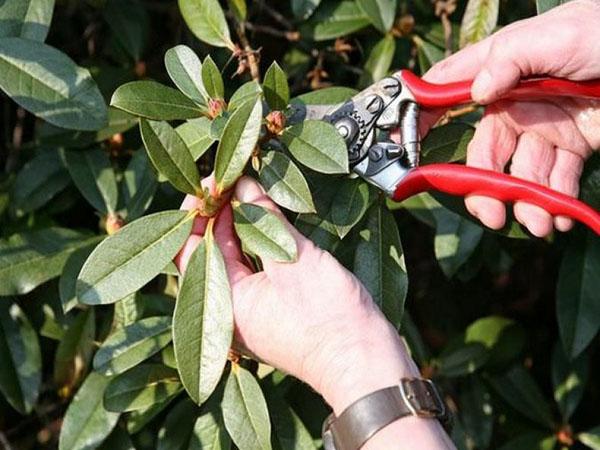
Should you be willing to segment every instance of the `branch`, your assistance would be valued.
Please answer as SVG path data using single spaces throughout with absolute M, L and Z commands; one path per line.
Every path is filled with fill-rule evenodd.
M 260 82 L 260 70 L 257 56 L 258 52 L 251 48 L 249 41 L 246 35 L 245 30 L 244 24 L 237 24 L 236 29 L 237 34 L 241 44 L 243 50 L 243 54 L 236 56 L 245 58 L 248 64 L 252 78 L 255 82 Z
M 282 31 L 266 25 L 262 25 L 246 22 L 245 26 L 251 31 L 271 35 L 277 37 L 283 38 L 291 42 L 295 42 L 299 41 L 301 37 L 299 31 Z
M 286 28 L 286 29 L 291 30 L 294 28 L 291 22 L 286 19 L 283 15 L 268 5 L 264 0 L 260 0 L 260 8 L 264 9 L 272 18 Z

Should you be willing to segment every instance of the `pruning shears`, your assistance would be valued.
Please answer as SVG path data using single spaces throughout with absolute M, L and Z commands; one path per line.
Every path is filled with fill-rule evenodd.
M 420 109 L 448 108 L 473 102 L 471 95 L 471 81 L 442 84 L 430 84 L 407 70 L 403 70 L 368 87 L 343 104 L 334 106 L 296 105 L 294 115 L 299 114 L 302 119 L 324 120 L 334 125 L 346 142 L 351 169 L 368 182 L 376 186 L 396 201 L 402 201 L 419 193 L 432 190 L 458 196 L 479 195 L 492 197 L 507 203 L 522 201 L 541 207 L 554 216 L 566 216 L 583 223 L 600 235 L 600 213 L 581 201 L 543 186 L 502 173 L 454 164 L 432 164 L 419 166 L 420 143 L 421 139 L 418 126 Z M 575 97 L 600 99 L 600 80 L 581 82 L 552 78 L 524 79 L 502 98 L 518 100 L 544 99 L 550 97 Z M 389 130 L 399 129 L 401 138 L 399 144 L 389 139 Z

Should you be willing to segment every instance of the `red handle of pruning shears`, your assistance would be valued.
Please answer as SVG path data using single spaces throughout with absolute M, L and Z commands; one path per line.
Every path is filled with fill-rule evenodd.
M 433 190 L 459 196 L 478 195 L 492 197 L 504 202 L 512 203 L 521 201 L 536 205 L 544 209 L 553 216 L 563 216 L 571 218 L 585 224 L 600 236 L 600 214 L 588 205 L 576 199 L 543 186 L 502 173 L 481 169 L 451 164 L 433 164 L 419 167 L 411 171 L 396 188 L 392 199 L 399 202 L 414 195 L 428 191 Z
M 517 100 L 529 100 L 556 97 L 600 98 L 600 80 L 582 81 L 577 82 L 563 79 L 551 78 L 524 79 L 515 87 L 502 98 Z M 425 81 L 408 70 L 401 71 L 403 80 L 413 95 L 417 103 L 425 108 L 447 108 L 467 103 L 473 102 L 471 95 L 471 88 L 473 81 L 456 82 L 444 84 L 433 84 Z

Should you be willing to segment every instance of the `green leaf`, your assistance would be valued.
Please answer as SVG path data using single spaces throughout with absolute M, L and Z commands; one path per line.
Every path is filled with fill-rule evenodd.
M 396 44 L 394 36 L 390 35 L 386 35 L 373 47 L 365 64 L 364 70 L 359 82 L 360 87 L 366 87 L 382 79 L 389 73 L 395 52 Z
M 234 225 L 237 234 L 245 248 L 262 259 L 266 259 L 279 262 L 294 262 L 297 258 L 297 248 L 295 239 L 281 219 L 272 212 L 263 207 L 247 203 L 233 203 Z
M 127 429 L 130 434 L 136 434 L 139 432 L 159 414 L 168 407 L 171 402 L 177 397 L 171 396 L 166 398 L 161 399 L 148 407 L 129 412 L 127 416 Z
M 477 377 L 471 377 L 463 388 L 459 400 L 460 410 L 460 419 L 463 425 L 465 433 L 473 444 L 475 448 L 489 448 L 492 436 L 494 423 L 494 412 L 492 400 L 490 394 L 483 383 Z
M 298 213 L 308 213 L 315 212 L 315 208 L 310 190 L 306 181 L 302 173 L 289 157 L 280 152 L 269 151 L 262 159 L 259 177 L 262 185 L 271 199 L 281 206 Z
M 465 331 L 465 337 L 464 341 L 467 343 L 478 343 L 483 345 L 487 348 L 489 358 L 486 364 L 489 367 L 500 368 L 517 359 L 524 349 L 526 342 L 525 332 L 515 321 L 499 316 L 488 316 L 477 320 L 470 324 Z
M 207 118 L 203 117 L 204 118 L 194 119 L 189 121 L 177 127 L 176 131 L 183 140 L 195 161 L 202 157 L 215 141 L 215 140 L 211 135 L 211 126 L 212 122 Z
M 112 325 L 114 330 L 121 329 L 130 325 L 140 320 L 144 315 L 145 306 L 144 299 L 139 291 L 117 301 L 114 305 L 113 320 Z
M 234 364 L 226 383 L 222 404 L 223 415 L 225 426 L 236 446 L 241 450 L 271 450 L 271 426 L 266 402 L 259 385 L 252 374 L 241 366 Z
M 105 214 L 114 214 L 117 206 L 118 196 L 118 191 L 115 173 L 108 157 L 104 151 L 100 148 L 96 147 L 88 150 L 67 150 L 63 153 L 66 166 L 75 184 L 86 199 L 95 209 Z
M 394 216 L 383 206 L 376 204 L 368 211 L 364 228 L 360 232 L 360 239 L 356 249 L 354 261 L 354 273 L 371 294 L 374 300 L 390 321 L 399 327 L 401 322 L 404 308 L 404 303 L 408 288 L 408 280 L 399 233 Z
M 582 355 L 570 362 L 561 344 L 555 346 L 552 356 L 552 378 L 554 390 L 554 398 L 559 407 L 564 423 L 568 423 L 581 401 L 589 378 L 589 361 L 586 355 Z
M 560 5 L 566 3 L 571 0 L 536 0 L 536 4 L 537 10 L 538 15 L 546 12 L 551 9 Z
M 67 55 L 52 47 L 36 41 L 18 38 L 0 38 L 0 70 L 5 74 L 0 79 L 0 88 L 21 106 L 37 116 L 59 127 L 81 130 L 98 130 L 107 124 L 107 109 L 103 98 L 88 70 L 77 66 Z
M 233 338 L 233 316 L 231 291 L 223 258 L 210 228 L 192 255 L 181 284 L 173 318 L 173 339 L 175 354 L 181 379 L 190 397 L 198 404 L 205 402 L 217 386 L 227 361 L 228 354 Z
M 503 374 L 494 376 L 490 378 L 490 384 L 494 389 L 507 403 L 524 416 L 537 423 L 543 426 L 552 428 L 553 424 L 552 416 L 549 405 L 543 395 L 535 381 L 526 369 L 521 366 L 516 366 Z
M 230 99 L 228 107 L 228 111 L 232 112 L 249 100 L 255 99 L 262 94 L 262 88 L 258 83 L 254 81 L 244 83 L 241 87 L 236 90 Z
M 156 445 L 157 450 L 176 450 L 189 449 L 188 445 L 191 437 L 198 413 L 198 408 L 193 402 L 186 398 L 174 406 L 168 414 L 164 423 L 158 433 L 158 437 Z
M 115 234 L 109 237 L 96 247 L 84 265 L 77 281 L 77 297 L 81 303 L 93 305 L 113 303 L 138 290 L 162 271 L 165 266 L 172 260 L 190 234 L 194 216 L 185 211 L 164 211 L 147 216 L 127 225 Z
M 138 150 L 134 154 L 123 174 L 122 195 L 125 204 L 126 218 L 130 222 L 142 216 L 147 209 L 149 208 L 158 187 L 158 181 L 155 173 L 152 168 L 146 151 L 142 150 Z
M 231 446 L 231 440 L 223 423 L 222 415 L 217 405 L 210 405 L 211 406 L 202 416 L 198 417 L 195 423 L 188 450 L 230 450 Z
M 311 16 L 314 11 L 319 5 L 321 2 L 321 0 L 291 0 L 292 11 L 295 17 L 301 20 L 304 20 Z
M 0 355 L 2 355 L 2 364 L 0 364 L 0 390 L 11 406 L 23 415 L 31 412 L 39 394 L 41 382 L 42 361 L 40 348 L 37 335 L 29 320 L 19 306 L 3 298 L 0 304 Z
M 119 413 L 111 412 L 105 409 L 103 405 L 103 394 L 108 384 L 110 379 L 99 374 L 92 372 L 88 376 L 67 409 L 61 429 L 59 444 L 59 450 L 94 450 L 111 433 L 119 418 Z
M 55 146 L 67 148 L 85 148 L 92 144 L 104 141 L 119 133 L 123 133 L 138 124 L 138 119 L 128 113 L 112 107 L 108 107 L 108 122 L 107 126 L 97 131 L 87 131 L 67 130 L 63 128 L 56 127 L 47 123 L 43 123 L 40 127 L 39 132 L 39 137 L 40 143 Z
M 462 21 L 460 32 L 460 47 L 462 48 L 466 46 L 480 41 L 487 37 L 492 33 L 498 22 L 499 6 L 499 0 L 469 0 Z
M 18 37 L 43 42 L 46 38 L 53 14 L 55 0 L 5 0 L 0 6 L 0 21 L 2 25 L 0 28 L 0 38 L 9 37 Z
M 343 239 L 350 231 L 363 217 L 371 203 L 371 198 L 369 186 L 363 181 L 359 179 L 344 179 L 337 193 L 331 207 L 331 221 L 335 228 L 339 237 Z
M 64 165 L 57 151 L 55 149 L 38 151 L 34 157 L 26 163 L 18 173 L 12 189 L 11 207 L 15 212 L 18 218 L 28 213 L 36 210 L 45 205 L 68 186 L 70 181 L 65 169 Z
M 325 88 L 306 93 L 294 98 L 291 103 L 298 103 L 306 105 L 335 105 L 343 103 L 349 100 L 359 92 L 354 89 L 346 87 L 328 87 L 330 88 Z
M 91 240 L 88 236 L 75 231 L 56 227 L 16 234 L 7 239 L 0 240 L 0 287 L 0 296 L 19 295 L 27 293 L 43 283 L 60 275 L 67 260 L 72 253 L 79 248 L 89 244 Z
M 235 17 L 238 22 L 242 22 L 246 20 L 247 16 L 247 9 L 246 0 L 227 0 L 227 3 L 231 12 L 233 13 Z
M 309 120 L 304 122 L 294 125 L 284 131 L 280 139 L 287 147 L 293 156 L 304 165 L 316 171 L 329 174 L 340 173 L 348 173 L 348 153 L 346 145 L 343 139 L 332 125 L 325 122 L 314 120 Z
M 443 271 L 448 278 L 453 277 L 458 271 L 468 260 L 476 249 L 481 241 L 484 231 L 482 227 L 467 220 L 443 208 L 437 208 L 432 211 L 436 219 L 436 234 L 434 242 L 434 248 L 436 257 Z
M 194 0 L 179 0 L 179 7 L 182 15 L 187 25 L 195 36 L 199 39 L 211 45 L 218 47 L 226 47 L 233 50 L 234 45 L 231 39 L 224 13 L 218 1 L 219 0 L 204 0 L 200 1 Z
M 588 447 L 594 450 L 600 450 L 600 426 L 591 429 L 585 432 L 580 433 L 576 436 L 580 442 L 584 444 Z
M 555 436 L 537 432 L 529 432 L 511 440 L 501 447 L 500 450 L 554 450 L 557 444 Z
M 392 28 L 396 15 L 396 6 L 397 8 L 396 0 L 357 0 L 358 5 L 363 12 L 368 16 L 370 21 L 380 32 L 385 33 Z
M 175 370 L 159 364 L 142 364 L 112 379 L 104 392 L 104 407 L 109 411 L 123 412 L 144 409 L 169 398 L 176 396 L 182 389 L 179 379 Z
M 121 86 L 113 93 L 111 101 L 111 106 L 120 109 L 136 116 L 154 120 L 182 120 L 196 118 L 202 115 L 205 109 L 195 103 L 179 91 L 172 88 L 153 81 L 133 81 L 125 84 Z
M 230 117 L 230 113 L 226 112 L 212 120 L 210 127 L 209 135 L 213 140 L 217 141 L 222 139 L 225 128 Z
M 274 391 L 267 391 L 267 402 L 271 418 L 273 422 L 273 432 L 281 450 L 316 450 L 317 448 L 309 432 L 300 418 L 288 404 L 280 397 L 279 393 Z
M 95 321 L 95 314 L 93 309 L 88 309 L 85 311 L 81 312 L 71 324 L 64 334 L 59 344 L 55 355 L 54 364 L 54 381 L 57 386 L 62 389 L 67 389 L 63 392 L 71 392 L 74 387 L 78 386 L 88 370 L 95 347 L 95 336 L 96 332 Z
M 198 171 L 193 158 L 183 139 L 176 132 L 167 122 L 148 121 L 144 119 L 140 119 L 140 130 L 143 142 L 150 158 L 153 164 L 156 168 L 174 187 L 183 192 L 194 195 L 201 191 L 200 178 Z
M 437 62 L 441 61 L 445 56 L 444 50 L 429 42 L 420 38 L 419 36 L 414 36 L 414 42 L 417 47 L 420 71 L 424 73 L 429 70 L 430 67 Z
M 171 342 L 171 318 L 167 316 L 157 316 L 143 319 L 132 324 L 116 330 L 104 342 L 94 357 L 94 370 L 108 376 L 120 374 L 149 358 Z
M 599 331 L 600 327 L 600 295 L 598 297 L 600 265 L 600 238 L 588 231 L 584 235 L 576 237 L 569 245 L 561 263 L 557 287 L 557 313 L 560 335 L 567 355 L 571 358 L 577 357 L 589 344 Z
M 266 72 L 263 84 L 263 87 L 265 98 L 271 110 L 278 110 L 282 111 L 286 109 L 290 99 L 290 95 L 287 76 L 278 64 L 274 61 Z
M 87 245 L 79 248 L 73 252 L 67 259 L 59 279 L 59 293 L 61 301 L 63 313 L 67 313 L 79 304 L 76 295 L 76 282 L 78 275 L 86 260 L 102 237 L 99 238 Z
M 320 41 L 332 39 L 350 34 L 363 28 L 369 25 L 369 17 L 362 11 L 354 0 L 346 0 L 339 2 L 332 2 L 324 4 L 311 18 L 311 24 L 313 28 L 312 36 L 316 41 Z
M 218 146 L 215 163 L 215 176 L 218 191 L 223 192 L 232 186 L 241 175 L 257 143 L 260 131 L 262 118 L 262 104 L 260 99 L 253 99 L 240 106 L 229 118 Z
M 140 0 L 108 0 L 106 5 L 103 10 L 104 19 L 118 41 L 134 60 L 140 60 L 144 49 L 150 22 L 148 12 Z
M 429 132 L 423 141 L 421 155 L 421 164 L 426 164 L 463 161 L 466 159 L 467 147 L 474 134 L 474 128 L 468 124 L 458 123 L 453 123 L 435 128 Z
M 209 98 L 220 99 L 224 98 L 224 84 L 223 79 L 219 70 L 209 54 L 205 59 L 202 65 L 202 80 Z
M 458 377 L 473 373 L 483 366 L 487 362 L 488 356 L 488 352 L 485 346 L 476 342 L 465 343 L 462 339 L 458 339 L 447 346 L 437 359 L 437 363 L 439 367 L 438 373 L 443 376 L 448 377 Z
M 168 50 L 165 54 L 165 65 L 168 73 L 171 79 L 181 92 L 182 92 L 189 98 L 199 105 L 206 106 L 208 96 L 202 80 L 202 65 L 200 60 L 196 53 L 190 48 L 184 45 L 178 45 Z

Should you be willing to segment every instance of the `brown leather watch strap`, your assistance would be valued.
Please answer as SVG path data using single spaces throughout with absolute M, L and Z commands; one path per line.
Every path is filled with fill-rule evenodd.
M 430 380 L 422 379 L 402 379 L 400 384 L 377 391 L 358 400 L 343 411 L 339 418 L 331 415 L 324 424 L 323 435 L 323 442 L 326 450 L 359 450 L 373 435 L 386 426 L 397 420 L 407 416 L 414 416 L 446 420 L 446 407 L 435 386 Z

